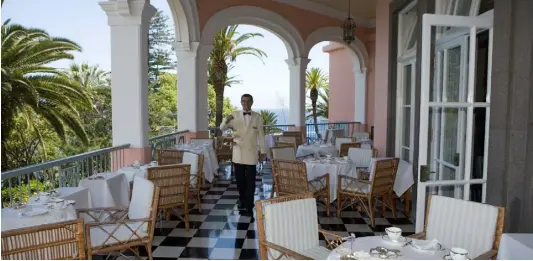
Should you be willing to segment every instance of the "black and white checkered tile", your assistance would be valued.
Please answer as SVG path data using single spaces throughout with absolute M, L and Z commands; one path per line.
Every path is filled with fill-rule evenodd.
M 220 173 L 222 178 L 213 185 L 208 187 L 202 193 L 202 214 L 196 208 L 190 211 L 190 230 L 186 232 L 184 223 L 177 220 L 158 222 L 155 230 L 152 249 L 154 259 L 219 259 L 259 259 L 257 226 L 251 217 L 238 215 L 237 205 L 238 193 L 235 181 L 229 175 L 228 167 Z M 336 216 L 333 205 L 331 217 L 327 217 L 325 210 L 319 205 L 318 209 L 319 223 L 322 229 L 329 230 L 341 235 L 347 235 L 353 232 L 357 237 L 381 235 L 386 227 L 393 225 L 401 228 L 407 234 L 413 234 L 414 226 L 411 221 L 399 212 L 396 219 L 392 218 L 392 213 L 387 212 L 385 216 L 381 215 L 380 211 L 376 211 L 375 228 L 370 227 L 370 221 L 366 213 L 355 211 L 342 211 L 340 217 Z M 256 182 L 256 200 L 263 199 L 270 196 L 270 192 L 272 188 L 272 177 L 269 169 L 266 165 L 263 174 L 258 174 Z M 139 249 L 141 256 L 146 256 L 146 251 L 142 247 Z M 325 243 L 321 237 L 321 244 Z M 131 255 L 125 252 L 126 257 Z

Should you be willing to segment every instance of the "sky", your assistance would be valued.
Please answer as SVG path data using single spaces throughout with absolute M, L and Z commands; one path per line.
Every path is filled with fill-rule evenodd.
M 98 64 L 103 70 L 110 70 L 110 32 L 105 12 L 101 9 L 96 0 L 5 0 L 1 13 L 2 22 L 10 18 L 12 23 L 16 23 L 28 27 L 33 27 L 43 29 L 53 36 L 63 37 L 71 40 L 82 46 L 83 52 L 75 54 L 75 63 L 86 62 L 92 65 Z M 264 63 L 255 57 L 251 56 L 239 57 L 231 74 L 237 75 L 242 84 L 232 86 L 225 89 L 225 97 L 229 97 L 233 105 L 239 106 L 240 96 L 244 93 L 251 93 L 254 97 L 254 107 L 262 109 L 285 108 L 289 107 L 289 70 L 285 61 L 288 57 L 286 47 L 280 38 L 265 29 L 248 25 L 242 25 L 238 28 L 240 33 L 255 32 L 263 34 L 265 38 L 257 38 L 246 41 L 246 45 L 258 48 L 267 53 L 268 57 L 264 59 Z M 314 46 L 310 52 L 308 68 L 318 67 L 328 74 L 329 70 L 328 54 L 321 51 L 326 42 L 322 42 Z M 169 8 L 166 0 L 151 0 L 151 4 L 169 17 L 171 17 Z M 66 68 L 72 61 L 59 61 L 53 65 L 60 68 Z M 172 18 L 169 18 L 169 26 L 174 26 Z

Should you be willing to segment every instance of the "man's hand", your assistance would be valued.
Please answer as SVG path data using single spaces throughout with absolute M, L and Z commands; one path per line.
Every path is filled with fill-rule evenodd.
M 262 153 L 261 155 L 260 153 L 259 159 L 261 162 L 265 160 L 266 158 L 266 154 Z
M 232 120 L 234 119 L 233 114 L 232 116 L 231 114 L 227 116 L 225 122 L 227 124 Z

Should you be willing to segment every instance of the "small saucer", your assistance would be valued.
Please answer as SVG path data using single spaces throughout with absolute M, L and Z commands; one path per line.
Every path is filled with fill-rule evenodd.
M 453 260 L 450 255 L 451 254 L 448 254 L 444 256 L 443 259 L 444 260 Z M 467 257 L 466 261 L 467 260 L 471 260 L 471 259 Z
M 409 242 L 408 238 L 402 236 L 397 240 L 399 241 L 392 241 L 389 237 L 388 235 L 382 235 L 382 239 L 387 242 L 392 244 L 403 245 L 404 245 Z

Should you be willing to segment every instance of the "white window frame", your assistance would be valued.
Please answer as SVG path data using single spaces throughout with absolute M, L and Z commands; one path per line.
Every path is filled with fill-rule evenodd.
M 418 1 L 414 0 L 405 7 L 399 14 L 399 24 L 397 48 L 399 51 L 399 56 L 397 57 L 396 102 L 396 108 L 395 149 L 395 156 L 399 158 L 403 159 L 403 152 L 406 148 L 409 152 L 409 158 L 408 162 L 412 164 L 414 157 L 414 152 L 413 147 L 414 143 L 415 117 L 415 107 L 416 65 L 416 41 L 411 49 L 406 49 L 411 38 L 416 36 L 414 34 L 417 21 L 415 18 L 409 25 L 402 16 L 415 9 Z M 405 68 L 407 65 L 411 65 L 411 97 L 409 106 L 404 104 L 405 78 Z M 409 146 L 404 146 L 403 141 L 405 128 L 403 120 L 404 118 L 404 108 L 410 107 L 410 123 Z

